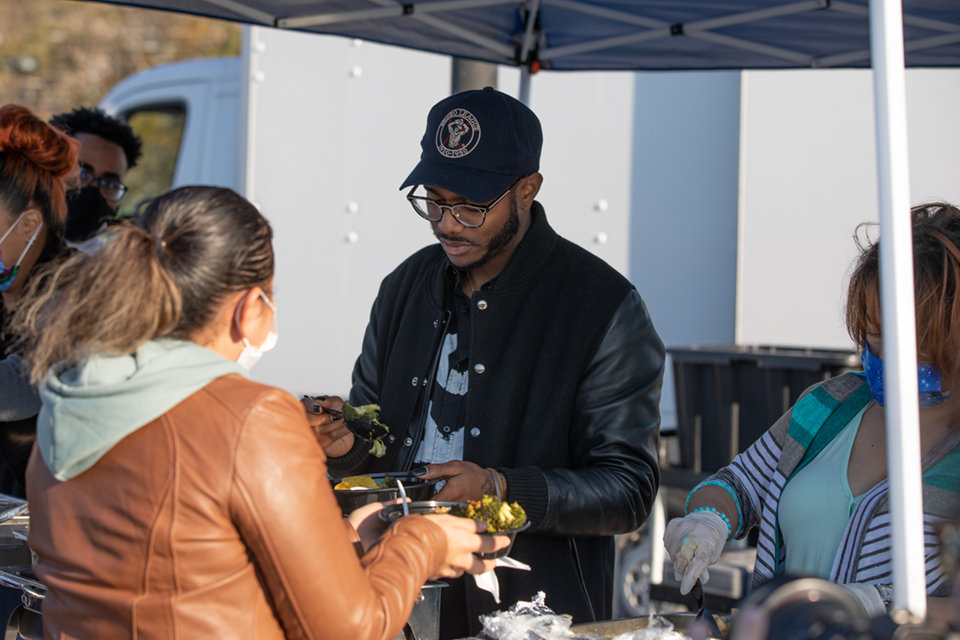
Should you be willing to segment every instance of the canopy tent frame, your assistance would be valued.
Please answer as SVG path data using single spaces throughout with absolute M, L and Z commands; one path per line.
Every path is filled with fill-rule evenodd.
M 870 59 L 872 50 L 860 48 L 848 52 L 824 56 L 786 49 L 718 33 L 717 29 L 815 11 L 834 11 L 868 19 L 871 11 L 866 7 L 839 0 L 803 0 L 766 8 L 684 23 L 671 23 L 637 14 L 593 5 L 577 0 L 528 0 L 520 5 L 525 14 L 523 38 L 516 46 L 507 45 L 454 24 L 435 15 L 472 9 L 517 4 L 515 0 L 441 0 L 434 2 L 405 3 L 392 0 L 369 0 L 380 8 L 309 14 L 293 17 L 275 16 L 232 0 L 200 0 L 206 3 L 240 14 L 257 23 L 284 29 L 299 29 L 396 18 L 411 18 L 473 43 L 499 58 L 490 62 L 530 67 L 536 62 L 543 63 L 558 58 L 616 48 L 624 45 L 682 36 L 742 50 L 809 68 L 832 68 Z M 544 40 L 542 30 L 535 25 L 541 6 L 550 6 L 608 20 L 613 24 L 644 27 L 635 32 L 555 47 L 547 47 L 537 53 L 533 43 Z M 960 24 L 905 14 L 900 23 L 916 27 L 943 33 L 939 35 L 909 40 L 902 48 L 910 52 L 960 43 Z

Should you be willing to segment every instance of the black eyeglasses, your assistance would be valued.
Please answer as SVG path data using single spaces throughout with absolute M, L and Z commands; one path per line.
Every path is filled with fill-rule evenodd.
M 418 215 L 431 222 L 437 222 L 441 220 L 445 210 L 450 212 L 462 226 L 473 228 L 479 227 L 484 223 L 486 213 L 493 208 L 510 193 L 525 176 L 521 176 L 516 179 L 503 193 L 488 205 L 480 205 L 463 203 L 451 205 L 439 203 L 428 196 L 414 196 L 414 191 L 421 186 L 415 184 L 406 197 Z
M 110 201 L 119 201 L 127 191 L 127 186 L 118 180 L 107 177 L 99 177 L 88 167 L 81 165 L 76 181 L 79 188 L 85 188 L 96 184 L 105 198 Z

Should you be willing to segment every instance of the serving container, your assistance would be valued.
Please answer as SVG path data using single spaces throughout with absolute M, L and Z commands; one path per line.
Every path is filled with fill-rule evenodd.
M 439 640 L 440 589 L 449 586 L 447 583 L 438 581 L 428 581 L 422 588 L 416 599 L 411 615 L 401 631 L 392 640 Z
M 335 496 L 344 516 L 364 505 L 376 502 L 391 502 L 400 497 L 399 490 L 396 486 L 390 488 L 334 490 Z M 408 472 L 381 473 L 365 474 L 379 483 L 386 477 L 392 477 L 401 481 L 409 498 L 414 501 L 427 500 L 433 496 L 435 486 L 441 479 L 424 480 Z M 331 478 L 331 486 L 335 487 L 343 478 Z
M 436 509 L 441 507 L 454 508 L 466 508 L 467 502 L 427 501 L 414 501 L 407 505 L 410 514 L 430 514 L 435 513 Z M 529 528 L 531 523 L 527 520 L 520 528 L 501 532 L 484 532 L 479 535 L 504 535 L 510 538 L 510 544 L 505 548 L 492 553 L 480 554 L 482 559 L 493 559 L 507 556 L 511 550 L 517 534 Z M 392 504 L 386 506 L 380 513 L 381 519 L 388 523 L 392 523 L 403 516 L 403 504 Z M 411 493 L 408 487 L 407 492 Z

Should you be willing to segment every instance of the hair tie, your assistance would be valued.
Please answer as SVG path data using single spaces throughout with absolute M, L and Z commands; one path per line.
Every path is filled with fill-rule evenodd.
M 166 241 L 156 235 L 151 234 L 152 239 L 154 240 L 155 246 L 155 250 L 158 257 L 162 255 L 165 250 L 166 246 Z

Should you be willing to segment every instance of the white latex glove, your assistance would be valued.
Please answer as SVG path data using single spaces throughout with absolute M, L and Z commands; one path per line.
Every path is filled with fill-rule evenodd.
M 876 585 L 861 583 L 850 583 L 839 585 L 850 593 L 858 602 L 868 618 L 873 618 L 885 615 L 887 614 L 887 608 Z
M 717 562 L 723 550 L 728 534 L 728 526 L 720 516 L 711 511 L 698 511 L 681 518 L 676 518 L 668 523 L 664 536 L 664 544 L 673 562 L 675 577 L 680 583 L 680 594 L 688 594 L 699 579 L 705 584 L 710 578 L 707 568 Z

